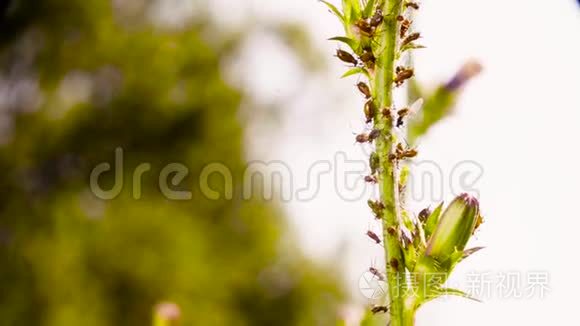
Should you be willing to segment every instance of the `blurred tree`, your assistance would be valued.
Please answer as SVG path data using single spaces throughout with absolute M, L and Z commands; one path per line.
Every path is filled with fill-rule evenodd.
M 238 182 L 244 173 L 242 127 L 236 113 L 243 94 L 222 82 L 218 64 L 231 44 L 209 46 L 200 31 L 211 28 L 208 22 L 195 22 L 186 28 L 170 31 L 152 27 L 144 17 L 147 11 L 145 1 L 59 0 L 17 0 L 0 2 L 0 161 L 0 307 L 0 325 L 28 325 L 57 326 L 148 325 L 154 303 L 169 299 L 181 305 L 184 325 L 334 325 L 342 295 L 329 272 L 306 261 L 294 247 L 279 242 L 286 235 L 284 222 L 276 208 L 257 199 L 209 200 L 200 193 L 198 177 L 205 164 L 218 161 L 229 167 Z M 117 199 L 102 202 L 88 189 L 90 169 L 104 161 L 113 163 L 116 147 L 124 148 L 124 188 Z M 193 200 L 179 202 L 165 200 L 158 187 L 159 170 L 169 162 L 179 162 L 189 167 L 189 175 L 179 186 L 193 191 Z M 152 163 L 152 170 L 143 176 L 142 199 L 132 199 L 132 172 L 142 162 Z M 112 185 L 114 173 L 105 173 L 100 183 Z M 220 179 L 209 180 L 219 188 Z

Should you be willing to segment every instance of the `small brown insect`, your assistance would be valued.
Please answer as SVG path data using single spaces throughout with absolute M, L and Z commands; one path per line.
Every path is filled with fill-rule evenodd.
M 405 20 L 405 19 L 402 15 L 398 15 L 396 18 L 398 22 L 399 21 L 400 22 Z
M 374 67 L 376 60 L 376 59 L 372 51 L 365 50 L 361 56 L 360 55 L 360 60 L 364 63 L 367 68 L 371 69 Z
M 431 214 L 431 212 L 430 208 L 425 208 L 419 212 L 418 217 L 419 221 L 424 222 L 426 221 Z
M 380 136 L 380 130 L 376 129 L 373 129 L 370 133 L 366 134 L 367 133 L 363 133 L 356 135 L 355 139 L 357 143 L 370 143 Z
M 358 90 L 368 99 L 372 97 L 372 95 L 369 87 L 366 83 L 362 82 L 359 82 L 357 85 Z
M 417 150 L 411 148 L 404 149 L 401 143 L 398 143 L 396 147 L 395 152 L 389 155 L 389 159 L 392 161 L 397 160 L 401 160 L 409 158 L 412 158 L 418 155 L 418 154 Z
M 371 273 L 380 280 L 383 281 L 385 280 L 385 276 L 379 271 L 375 268 L 370 266 L 369 271 Z
M 373 119 L 375 114 L 376 108 L 376 107 L 373 100 L 371 99 L 365 103 L 364 110 L 364 112 L 367 124 L 372 122 Z
M 383 108 L 381 111 L 381 113 L 386 119 L 390 121 L 391 119 L 392 121 L 392 117 L 391 110 L 388 108 Z
M 391 226 L 392 227 L 388 227 L 387 230 L 388 234 L 392 236 L 396 235 L 397 232 L 395 228 Z
M 397 112 L 398 117 L 396 125 L 397 127 L 401 127 L 404 123 L 404 118 L 409 114 L 410 110 L 409 108 L 403 108 Z
M 399 268 L 399 262 L 396 258 L 392 258 L 389 263 L 389 264 L 394 270 L 398 270 Z
M 366 36 L 371 37 L 374 35 L 375 29 L 368 21 L 364 19 L 359 19 L 355 24 L 355 25 L 360 31 L 360 32 Z
M 416 32 L 409 35 L 401 42 L 401 46 L 404 46 L 420 38 L 420 33 L 418 32 Z
M 410 8 L 416 9 L 414 10 L 418 10 L 420 9 L 420 5 L 416 2 L 407 2 L 406 4 L 405 2 L 405 7 L 407 8 L 411 7 Z
M 358 64 L 358 61 L 353 55 L 346 51 L 338 49 L 336 53 L 336 57 L 343 62 L 352 64 L 355 66 L 359 65 Z
M 374 314 L 383 313 L 387 313 L 388 311 L 388 307 L 386 306 L 375 306 L 371 308 L 371 312 Z
M 369 23 L 372 27 L 376 28 L 384 21 L 384 17 L 383 12 L 380 8 L 376 10 L 376 11 L 372 18 L 371 16 L 370 23 Z
M 369 238 L 376 242 L 376 244 L 380 244 L 381 242 L 381 240 L 377 234 L 369 230 L 366 234 Z
M 400 34 L 400 38 L 403 38 L 406 34 L 408 30 L 409 30 L 412 23 L 412 21 L 410 21 L 407 19 L 403 19 L 401 22 Z
M 397 67 L 396 76 L 393 81 L 397 87 L 401 86 L 404 82 L 404 81 L 413 77 L 414 75 L 414 70 L 411 68 L 409 68 Z
M 377 183 L 378 181 L 376 176 L 372 175 L 367 175 L 369 176 L 365 176 L 364 180 L 366 181 L 364 182 L 371 183 Z

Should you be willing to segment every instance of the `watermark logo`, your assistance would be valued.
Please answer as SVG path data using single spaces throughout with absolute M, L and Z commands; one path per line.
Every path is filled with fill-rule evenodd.
M 112 200 L 119 196 L 126 186 L 125 181 L 130 180 L 131 192 L 134 199 L 141 199 L 143 195 L 143 178 L 157 178 L 159 192 L 168 200 L 182 201 L 194 199 L 192 190 L 195 186 L 204 198 L 211 200 L 231 200 L 235 197 L 247 200 L 259 197 L 267 201 L 275 200 L 285 202 L 294 201 L 307 202 L 315 199 L 323 188 L 327 191 L 330 184 L 336 196 L 345 201 L 355 201 L 378 196 L 379 190 L 375 183 L 367 181 L 370 173 L 367 160 L 349 158 L 345 152 L 337 152 L 331 160 L 318 160 L 310 163 L 306 173 L 296 174 L 288 164 L 281 160 L 263 161 L 252 161 L 247 164 L 240 180 L 235 180 L 232 170 L 226 165 L 220 162 L 213 162 L 204 166 L 195 178 L 189 178 L 192 172 L 185 164 L 177 162 L 170 163 L 156 168 L 158 175 L 152 176 L 152 164 L 145 162 L 139 164 L 131 171 L 125 170 L 124 161 L 126 154 L 122 148 L 116 148 L 114 162 L 103 162 L 94 167 L 90 174 L 90 189 L 95 196 L 103 200 Z M 445 172 L 435 161 L 411 161 L 409 165 L 411 172 L 406 185 L 408 198 L 415 201 L 428 200 L 432 202 L 442 201 L 445 194 L 451 192 L 454 196 L 467 192 L 477 196 L 479 192 L 477 186 L 484 172 L 483 167 L 474 161 L 462 161 L 455 164 L 451 170 Z M 102 187 L 101 180 L 104 176 L 113 176 L 113 185 L 108 188 Z M 219 187 L 210 183 L 210 179 L 219 180 Z M 196 184 L 185 184 L 187 180 L 197 180 Z

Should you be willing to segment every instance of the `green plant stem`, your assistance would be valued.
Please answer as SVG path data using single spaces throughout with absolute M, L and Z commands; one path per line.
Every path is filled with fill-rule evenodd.
M 396 145 L 392 128 L 392 122 L 378 111 L 375 117 L 375 126 L 382 131 L 382 136 L 376 141 L 376 146 L 381 168 L 379 180 L 381 199 L 385 207 L 383 217 L 383 234 L 390 305 L 390 325 L 395 326 L 406 326 L 413 325 L 413 316 L 407 318 L 404 304 L 405 282 L 405 275 L 402 251 L 400 242 L 396 233 L 390 234 L 389 229 L 399 230 L 400 219 L 399 208 L 399 193 L 398 189 L 399 179 L 398 170 L 395 164 L 389 157 Z M 386 0 L 383 5 L 383 11 L 386 15 L 383 24 L 383 28 L 379 43 L 381 47 L 374 78 L 374 89 L 377 102 L 380 108 L 390 108 L 393 103 L 393 89 L 394 69 L 397 52 L 398 30 L 399 26 L 397 19 L 402 10 L 402 0 Z M 391 264 L 395 259 L 399 264 Z

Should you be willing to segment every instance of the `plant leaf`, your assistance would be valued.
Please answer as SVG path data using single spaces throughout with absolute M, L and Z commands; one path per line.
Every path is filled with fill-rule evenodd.
M 468 258 L 468 257 L 477 252 L 485 248 L 486 247 L 475 247 L 463 251 L 463 254 L 461 260 Z
M 371 16 L 374 8 L 375 6 L 375 0 L 368 0 L 364 9 L 362 16 L 367 18 Z
M 358 44 L 356 40 L 346 37 L 339 36 L 337 37 L 333 37 L 328 40 L 335 41 L 337 41 L 342 42 L 346 44 L 355 52 L 358 47 Z
M 353 16 L 354 20 L 357 20 L 361 18 L 362 16 L 362 12 L 360 2 L 360 0 L 350 0 L 353 10 Z
M 340 77 L 343 78 L 344 78 L 361 73 L 365 73 L 366 75 L 366 70 L 363 68 L 359 67 L 355 67 L 355 68 L 350 69 Z
M 425 223 L 425 236 L 428 240 L 436 228 L 436 227 L 443 208 L 443 201 L 441 204 L 437 206 L 437 207 L 431 214 L 427 219 Z
M 340 12 L 336 6 L 327 1 L 323 0 L 318 0 L 320 1 L 326 5 L 341 21 L 341 22 L 345 23 L 345 16 Z
M 409 50 L 420 49 L 426 48 L 425 46 L 411 42 L 403 46 L 400 51 L 401 53 Z

